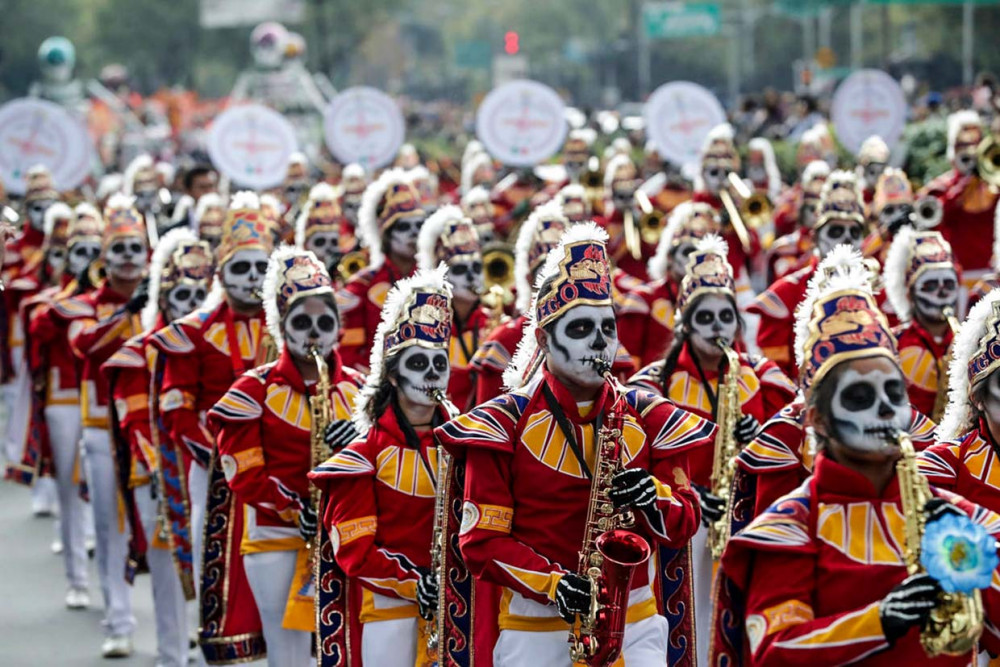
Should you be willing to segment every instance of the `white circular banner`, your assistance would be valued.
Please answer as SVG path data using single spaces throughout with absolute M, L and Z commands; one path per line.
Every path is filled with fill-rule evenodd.
M 209 132 L 207 144 L 210 157 L 217 168 L 235 184 L 259 190 L 273 187 L 282 183 L 286 174 L 289 156 L 297 149 L 296 133 L 291 123 L 278 112 L 258 104 L 243 104 L 228 109 L 216 118 Z
M 726 121 L 724 109 L 713 93 L 698 84 L 685 81 L 676 81 L 661 85 L 651 94 L 643 109 L 647 135 L 653 142 L 662 158 L 680 166 L 693 165 L 698 162 L 705 138 L 712 128 Z
M 334 157 L 343 164 L 357 162 L 369 172 L 392 162 L 405 138 L 405 121 L 402 113 L 395 101 L 390 96 L 375 88 L 361 86 L 350 88 L 336 95 L 327 107 L 324 116 L 324 132 L 327 145 Z
M 906 99 L 900 84 L 887 73 L 874 69 L 864 69 L 856 72 L 847 77 L 837 88 L 831 103 L 831 119 L 840 143 L 854 155 L 858 152 L 863 142 L 872 135 L 879 135 L 892 150 L 899 141 L 905 125 L 907 109 Z
M 91 140 L 84 123 L 56 104 L 38 99 L 21 98 L 12 101 L 0 107 L 0 181 L 9 192 L 20 195 L 26 190 L 26 175 L 29 169 L 39 164 L 47 167 L 52 174 L 54 185 L 60 191 L 73 190 L 85 180 L 92 164 L 93 148 Z
M 546 160 L 562 148 L 567 130 L 564 103 L 557 93 L 549 87 L 531 80 L 513 80 L 494 89 L 484 98 L 477 111 L 476 124 L 476 135 L 491 155 L 506 165 L 524 167 L 536 165 Z

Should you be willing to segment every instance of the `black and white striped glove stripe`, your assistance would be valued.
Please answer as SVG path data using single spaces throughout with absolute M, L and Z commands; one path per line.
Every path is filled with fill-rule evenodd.
M 652 477 L 647 471 L 636 468 L 622 470 L 614 477 L 609 495 L 616 507 L 628 507 L 640 510 L 645 510 L 653 508 L 656 502 L 657 494 L 656 484 Z
M 329 423 L 324 434 L 324 443 L 335 451 L 345 447 L 358 437 L 358 432 L 354 424 L 351 420 L 337 420 Z
M 556 604 L 559 615 L 570 624 L 574 621 L 576 615 L 588 613 L 590 608 L 590 580 L 573 573 L 567 573 L 560 580 L 556 588 Z

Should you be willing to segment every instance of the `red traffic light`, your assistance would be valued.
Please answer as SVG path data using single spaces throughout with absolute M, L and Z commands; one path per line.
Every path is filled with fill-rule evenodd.
M 518 53 L 520 48 L 519 45 L 519 34 L 514 31 L 507 31 L 504 36 L 504 52 L 509 55 L 514 55 Z

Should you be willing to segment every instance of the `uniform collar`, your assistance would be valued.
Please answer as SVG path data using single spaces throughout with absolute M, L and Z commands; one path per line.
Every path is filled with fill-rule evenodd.
M 300 393 L 306 393 L 306 384 L 287 347 L 284 347 L 278 357 L 272 371 L 275 377 L 285 380 L 292 389 Z M 335 348 L 326 359 L 330 386 L 335 387 L 342 379 L 342 364 L 338 353 Z
M 813 472 L 819 490 L 845 497 L 865 500 L 876 499 L 893 500 L 899 497 L 898 476 L 892 478 L 881 495 L 877 493 L 873 485 L 864 475 L 838 463 L 821 451 L 816 457 Z
M 581 416 L 575 399 L 571 395 L 568 389 L 553 375 L 543 366 L 543 381 L 549 388 L 567 417 L 570 421 L 580 424 L 587 424 L 592 422 L 597 415 L 605 411 L 605 406 L 610 403 L 609 398 L 610 388 L 606 382 L 594 399 L 593 405 L 589 407 L 585 416 Z

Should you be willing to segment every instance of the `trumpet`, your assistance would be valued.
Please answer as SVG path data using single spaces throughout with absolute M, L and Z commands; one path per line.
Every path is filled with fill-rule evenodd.
M 635 194 L 635 200 L 640 210 L 639 228 L 639 232 L 643 241 L 649 244 L 653 244 L 657 243 L 662 233 L 664 218 L 664 214 L 654 207 L 648 195 L 640 187 Z
M 509 292 L 515 281 L 514 270 L 514 250 L 512 244 L 501 242 L 492 242 L 485 245 L 482 252 L 484 275 L 484 286 L 488 292 L 494 285 L 503 288 L 505 292 Z
M 750 238 L 747 229 L 757 229 L 770 223 L 773 211 L 773 206 L 768 198 L 764 194 L 753 193 L 735 173 L 730 172 L 726 178 L 726 186 L 720 190 L 719 195 L 730 221 L 745 253 L 750 253 Z
M 930 230 L 936 228 L 941 222 L 943 218 L 943 207 L 940 201 L 935 197 L 931 196 L 927 196 L 915 202 L 911 215 L 911 219 L 915 227 L 920 230 Z
M 976 150 L 977 171 L 981 179 L 987 183 L 993 188 L 1000 188 L 1000 144 L 994 134 L 984 138 L 979 144 Z
M 345 282 L 351 278 L 354 274 L 367 267 L 368 261 L 366 254 L 362 251 L 354 251 L 345 254 L 339 262 L 336 269 L 338 274 L 341 278 Z

